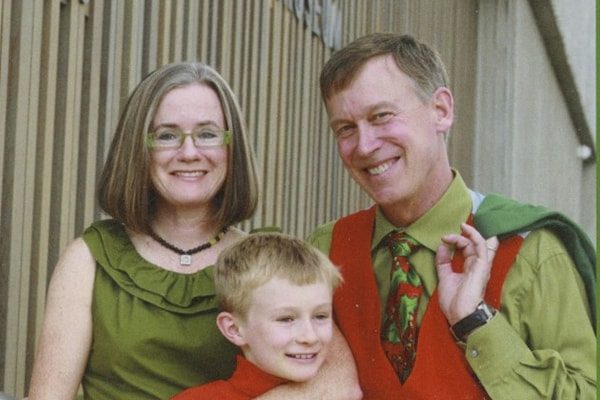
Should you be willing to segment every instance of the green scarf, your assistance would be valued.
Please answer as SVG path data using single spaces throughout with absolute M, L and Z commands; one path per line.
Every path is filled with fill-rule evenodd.
M 474 224 L 477 230 L 485 237 L 497 236 L 501 239 L 511 235 L 543 228 L 550 230 L 562 241 L 583 280 L 589 302 L 593 327 L 596 328 L 596 264 L 595 249 L 586 234 L 573 222 L 564 215 L 541 206 L 535 206 L 521 203 L 497 194 L 490 194 L 485 197 L 474 216 Z

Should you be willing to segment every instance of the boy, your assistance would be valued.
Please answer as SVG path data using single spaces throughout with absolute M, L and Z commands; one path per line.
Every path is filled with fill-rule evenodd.
M 332 336 L 332 295 L 342 279 L 338 270 L 324 255 L 301 240 L 279 234 L 254 234 L 245 238 L 221 253 L 215 267 L 215 287 L 217 299 L 222 310 L 217 319 L 218 328 L 227 339 L 241 348 L 244 356 L 238 356 L 236 370 L 228 381 L 221 380 L 189 389 L 175 396 L 173 400 L 196 400 L 217 398 L 226 400 L 249 399 L 256 397 L 285 382 L 304 382 L 315 376 L 326 358 L 327 346 Z

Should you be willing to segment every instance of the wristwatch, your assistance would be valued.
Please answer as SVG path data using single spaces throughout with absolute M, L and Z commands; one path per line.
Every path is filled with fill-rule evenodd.
M 450 327 L 451 332 L 457 341 L 466 342 L 466 339 L 471 332 L 477 328 L 485 324 L 496 314 L 496 310 L 483 301 L 478 304 L 478 305 L 474 312 L 460 320 Z

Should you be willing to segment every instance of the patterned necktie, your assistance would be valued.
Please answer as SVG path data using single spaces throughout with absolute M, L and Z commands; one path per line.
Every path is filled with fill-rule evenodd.
M 403 232 L 395 231 L 386 236 L 385 241 L 390 250 L 393 260 L 391 271 L 390 286 L 386 307 L 381 339 L 383 348 L 402 383 L 406 381 L 411 371 L 416 355 L 417 333 L 416 319 L 419 302 L 423 288 L 420 278 L 408 261 L 408 257 L 418 246 L 418 242 Z

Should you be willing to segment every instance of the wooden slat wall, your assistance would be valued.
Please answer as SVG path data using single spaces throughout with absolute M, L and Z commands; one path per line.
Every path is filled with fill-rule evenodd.
M 6 350 L 7 342 L 6 338 L 9 334 L 8 321 L 8 279 L 10 274 L 9 267 L 9 250 L 12 244 L 9 239 L 8 225 L 2 222 L 7 219 L 10 208 L 5 189 L 4 166 L 5 154 L 8 148 L 6 139 L 7 121 L 8 91 L 8 57 L 10 45 L 10 31 L 11 9 L 9 0 L 0 0 L 0 175 L 2 179 L 0 186 L 0 327 L 6 327 L 0 330 L 0 347 L 4 356 L 0 358 L 0 377 L 4 378 L 5 365 L 14 363 L 14 356 L 9 356 Z M 14 331 L 9 332 L 14 335 Z
M 479 1 L 475 0 L 215 0 L 0 0 L 0 195 L 0 390 L 19 396 L 25 394 L 42 317 L 48 280 L 61 250 L 93 220 L 103 217 L 94 200 L 95 184 L 121 110 L 131 91 L 143 76 L 162 64 L 183 60 L 200 60 L 215 66 L 231 84 L 246 116 L 250 140 L 257 156 L 262 186 L 261 201 L 255 217 L 242 225 L 244 229 L 275 224 L 288 233 L 304 236 L 319 224 L 370 203 L 351 181 L 339 161 L 318 91 L 319 70 L 333 51 L 311 30 L 311 23 L 325 3 L 334 5 L 339 12 L 342 45 L 366 33 L 376 31 L 410 32 L 438 49 L 446 61 L 457 102 L 457 121 L 450 139 L 450 156 L 468 181 L 473 174 L 475 76 Z M 301 21 L 294 11 L 305 6 Z
M 577 147 L 582 144 L 557 78 L 544 48 L 542 37 L 536 25 L 532 9 L 528 2 L 511 1 L 507 2 L 482 2 L 479 14 L 480 22 L 478 76 L 479 86 L 477 90 L 476 129 L 479 133 L 475 138 L 473 157 L 478 168 L 474 171 L 472 183 L 478 190 L 500 192 L 523 201 L 544 205 L 564 213 L 580 224 L 593 240 L 596 235 L 596 175 L 596 162 L 585 162 L 577 157 Z M 595 59 L 590 55 L 589 63 Z

